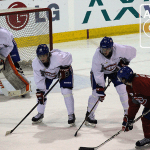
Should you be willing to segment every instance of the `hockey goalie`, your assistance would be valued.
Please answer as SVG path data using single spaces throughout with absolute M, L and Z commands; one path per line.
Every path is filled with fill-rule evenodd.
M 0 82 L 0 86 L 2 91 L 5 96 L 18 96 L 22 95 L 23 97 L 26 93 L 30 92 L 30 84 L 28 80 L 26 79 L 20 66 L 18 62 L 20 59 L 16 43 L 15 42 L 12 33 L 10 32 L 6 29 L 2 27 L 0 27 L 0 72 L 2 72 L 3 73 L 5 77 L 8 81 L 15 89 L 15 91 L 7 91 L 5 87 L 3 85 L 1 80 Z

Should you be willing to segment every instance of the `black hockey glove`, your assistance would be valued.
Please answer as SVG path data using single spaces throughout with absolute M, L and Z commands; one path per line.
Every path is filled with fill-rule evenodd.
M 60 66 L 60 68 L 59 75 L 60 79 L 64 79 L 68 77 L 69 75 L 70 66 Z
M 96 93 L 99 94 L 99 99 L 102 103 L 104 101 L 106 94 L 104 93 L 104 89 L 101 85 L 100 87 L 97 83 L 96 88 Z
M 121 58 L 119 63 L 118 64 L 119 67 L 123 67 L 129 65 L 129 63 L 130 63 L 128 59 L 124 58 Z
M 36 91 L 37 100 L 38 98 L 39 103 L 44 105 L 45 100 L 44 96 L 45 92 L 43 91 L 38 90 L 40 89 L 36 89 L 37 93 Z
M 133 120 L 128 120 L 128 116 L 126 114 L 123 119 L 122 128 L 122 129 L 124 132 L 129 131 L 133 129 Z

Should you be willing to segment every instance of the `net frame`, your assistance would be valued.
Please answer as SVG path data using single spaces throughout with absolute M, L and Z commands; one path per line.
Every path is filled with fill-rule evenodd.
M 12 9 L 8 9 L 0 10 L 0 16 L 2 16 L 13 15 L 22 13 L 35 12 L 48 11 L 49 13 L 49 34 L 50 32 L 49 37 L 50 50 L 54 49 L 53 48 L 53 44 L 52 29 L 52 14 L 51 9 L 47 8 L 10 8 Z
M 49 23 L 49 28 L 48 26 L 49 30 L 48 28 L 49 32 L 48 34 L 49 38 L 49 46 L 50 52 L 53 48 L 53 38 L 52 33 L 53 35 L 52 30 L 52 13 L 51 9 L 47 8 L 9 8 L 11 9 L 6 9 L 0 10 L 0 17 L 2 16 L 6 17 L 10 15 L 17 15 L 25 13 L 33 13 L 45 11 L 49 13 L 48 14 L 49 18 L 48 17 Z M 24 69 L 28 71 L 28 70 L 32 70 L 32 61 L 27 62 L 23 61 L 19 62 L 19 63 L 23 69 Z

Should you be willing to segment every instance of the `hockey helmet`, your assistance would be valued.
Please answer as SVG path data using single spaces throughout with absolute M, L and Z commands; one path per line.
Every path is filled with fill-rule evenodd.
M 123 81 L 121 80 L 125 79 L 125 82 L 131 82 L 133 78 L 135 75 L 133 72 L 133 71 L 130 67 L 126 66 L 123 67 L 118 71 L 117 76 L 120 81 Z
M 37 56 L 42 55 L 48 54 L 49 53 L 49 49 L 46 44 L 41 44 L 39 45 L 38 46 L 36 52 Z
M 100 45 L 100 47 L 103 48 L 112 48 L 113 46 L 113 41 L 111 37 L 106 37 L 106 36 L 101 40 Z
M 112 55 L 113 45 L 113 41 L 111 37 L 106 37 L 106 36 L 101 40 L 100 45 L 100 53 L 103 54 L 105 57 L 110 58 Z M 107 50 L 109 53 L 108 55 L 104 55 L 104 53 L 106 53 Z

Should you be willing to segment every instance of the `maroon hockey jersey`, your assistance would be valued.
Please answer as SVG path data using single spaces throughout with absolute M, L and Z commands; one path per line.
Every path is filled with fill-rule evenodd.
M 141 105 L 141 103 L 144 107 L 149 108 L 150 108 L 150 76 L 147 75 L 137 74 L 134 78 L 132 82 L 132 87 L 128 85 L 126 86 L 127 90 L 129 99 L 128 103 L 129 101 L 128 117 L 130 119 L 134 119 L 136 114 L 138 111 Z

